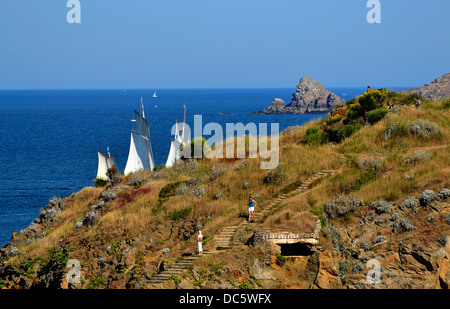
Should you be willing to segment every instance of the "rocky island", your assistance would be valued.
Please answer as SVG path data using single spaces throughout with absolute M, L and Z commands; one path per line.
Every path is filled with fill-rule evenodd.
M 437 100 L 444 99 L 450 97 L 450 72 L 438 78 L 437 78 L 430 83 L 418 88 L 411 88 L 404 91 L 404 93 L 411 94 L 415 93 L 424 98 L 430 100 Z
M 327 113 L 331 111 L 335 108 L 344 104 L 345 100 L 324 88 L 322 84 L 317 81 L 306 76 L 301 78 L 299 83 L 296 87 L 296 92 L 292 94 L 292 99 L 290 103 L 286 105 L 282 99 L 276 98 L 274 100 L 267 109 L 253 113 L 254 115 L 269 114 L 300 114 Z

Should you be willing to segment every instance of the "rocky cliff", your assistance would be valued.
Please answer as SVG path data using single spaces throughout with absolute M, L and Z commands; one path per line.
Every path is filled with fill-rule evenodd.
M 417 88 L 411 88 L 403 92 L 409 94 L 415 93 L 426 99 L 431 100 L 437 100 L 444 99 L 450 97 L 450 73 L 447 73 L 442 76 L 434 80 L 429 84 L 425 84 L 424 86 Z
M 290 103 L 286 105 L 284 101 L 278 98 L 273 101 L 267 109 L 253 113 L 254 114 L 297 114 L 320 113 L 327 113 L 346 102 L 333 93 L 324 88 L 322 84 L 315 80 L 306 76 L 301 78 L 299 83 L 296 87 L 296 92 L 292 94 L 292 99 Z

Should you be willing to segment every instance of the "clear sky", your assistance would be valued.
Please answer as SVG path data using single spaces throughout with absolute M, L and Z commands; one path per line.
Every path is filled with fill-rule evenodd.
M 366 7 L 367 0 L 169 0 L 81 0 L 81 24 L 68 24 L 66 0 L 0 0 L 0 89 L 133 89 L 190 88 L 259 88 L 294 87 L 302 76 L 306 75 L 318 80 L 327 87 L 376 87 L 393 86 L 418 87 L 450 71 L 450 0 L 381 0 L 381 24 L 368 24 L 366 16 L 370 9 Z

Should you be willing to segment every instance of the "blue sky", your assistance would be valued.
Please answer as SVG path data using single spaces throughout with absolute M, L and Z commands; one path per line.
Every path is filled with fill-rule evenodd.
M 0 0 L 0 89 L 133 89 L 190 88 L 259 88 L 294 87 L 302 76 L 306 75 L 318 80 L 327 87 L 376 87 L 393 86 L 418 87 L 450 71 L 450 17 L 450 0 L 381 0 L 381 24 L 369 24 L 366 19 L 368 10 L 366 0 L 226 0 L 136 0 L 130 1 L 108 0 L 81 0 L 81 24 L 69 24 L 66 20 L 66 0 Z

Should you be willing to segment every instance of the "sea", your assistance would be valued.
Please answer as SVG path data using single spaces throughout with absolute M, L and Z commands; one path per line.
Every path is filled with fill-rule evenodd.
M 272 89 L 164 89 L 156 90 L 157 98 L 153 97 L 155 89 L 140 90 L 136 89 L 99 90 L 0 90 L 0 248 L 9 242 L 13 232 L 17 232 L 27 227 L 39 214 L 39 210 L 47 205 L 51 197 L 65 198 L 87 186 L 92 186 L 97 173 L 98 158 L 97 151 L 109 151 L 114 158 L 119 171 L 124 171 L 130 144 L 130 135 L 133 128 L 134 109 L 141 112 L 141 96 L 144 104 L 145 116 L 149 123 L 152 148 L 156 165 L 160 165 L 166 162 L 172 136 L 171 129 L 177 120 L 182 122 L 184 117 L 183 103 L 186 105 L 186 123 L 194 129 L 194 117 L 201 114 L 203 126 L 211 122 L 219 123 L 225 131 L 226 123 L 266 123 L 270 132 L 270 123 L 278 123 L 280 132 L 288 127 L 304 124 L 314 119 L 326 116 L 321 114 L 297 115 L 250 115 L 250 113 L 264 109 L 276 98 L 281 98 L 288 104 L 291 100 L 291 94 L 296 90 L 289 88 Z M 342 98 L 348 100 L 363 93 L 366 88 L 328 88 Z

